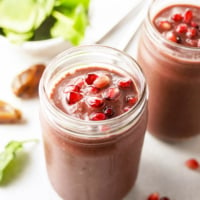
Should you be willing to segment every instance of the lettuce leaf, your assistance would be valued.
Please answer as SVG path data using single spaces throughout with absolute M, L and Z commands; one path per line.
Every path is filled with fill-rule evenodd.
M 15 43 L 19 43 L 17 44 L 23 43 L 23 42 L 28 40 L 33 37 L 33 33 L 34 35 L 33 31 L 22 33 L 15 32 L 11 30 L 8 30 L 4 28 L 3 31 L 3 32 L 10 42 Z
M 73 8 L 77 7 L 77 5 L 81 5 L 79 4 L 84 5 L 82 6 L 86 9 L 88 9 L 90 1 L 91 0 L 56 0 L 55 5 L 56 6 L 62 7 Z
M 49 14 L 51 13 L 54 6 L 54 0 L 34 0 L 36 1 L 30 0 L 22 0 L 18 1 L 14 0 L 1 0 L 0 3 L 0 26 L 4 29 L 11 30 L 12 32 L 21 33 L 25 33 L 35 29 L 39 27 Z
M 29 40 L 33 41 L 39 39 L 47 39 L 55 37 L 61 37 L 66 40 L 70 42 L 74 45 L 78 45 L 81 41 L 83 39 L 86 28 L 88 24 L 88 9 L 90 0 L 22 0 L 18 1 L 14 0 L 0 0 L 0 27 L 1 31 L 0 34 L 2 34 L 6 37 L 12 42 L 17 43 L 21 43 L 25 41 Z M 51 23 L 49 23 L 49 19 L 51 19 Z
M 75 8 L 71 13 L 69 12 L 64 14 L 58 11 L 54 11 L 53 14 L 53 15 L 56 19 L 57 20 L 53 27 L 52 26 L 51 33 L 52 37 L 61 37 L 69 41 L 74 45 L 78 45 L 83 38 L 84 36 L 85 30 L 88 24 L 88 21 L 84 7 L 81 4 Z

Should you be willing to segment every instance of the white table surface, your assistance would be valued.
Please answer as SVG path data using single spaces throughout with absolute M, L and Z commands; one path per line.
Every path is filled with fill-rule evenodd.
M 0 99 L 10 102 L 13 105 L 22 110 L 25 122 L 20 124 L 12 125 L 0 125 L 0 150 L 3 150 L 4 145 L 11 140 L 25 140 L 31 138 L 38 138 L 40 143 L 34 144 L 27 144 L 24 150 L 24 153 L 19 155 L 18 159 L 23 165 L 16 168 L 12 175 L 14 180 L 0 185 L 0 200 L 60 200 L 52 188 L 47 177 L 45 166 L 40 126 L 38 116 L 38 111 L 39 103 L 38 99 L 26 100 L 22 100 L 14 96 L 11 89 L 11 83 L 15 75 L 22 70 L 35 63 L 42 62 L 47 63 L 49 60 L 43 57 L 36 57 L 25 53 L 18 48 L 14 47 L 5 41 L 0 41 Z M 200 200 L 200 170 L 196 171 L 189 170 L 184 164 L 185 160 L 192 157 L 197 158 L 200 162 L 200 134 L 199 136 L 180 143 L 170 144 L 160 141 L 148 134 L 148 131 L 145 138 L 138 177 L 134 187 L 125 200 L 145 200 L 150 193 L 158 191 L 161 195 L 170 197 L 171 200 Z M 118 0 L 114 7 L 108 4 L 105 4 L 107 11 L 112 8 L 114 14 L 123 7 L 125 0 L 122 2 Z M 128 53 L 135 57 L 136 39 L 130 47 Z M 117 34 L 115 38 L 110 41 L 109 45 L 115 46 L 121 37 Z M 127 0 L 126 8 L 129 9 L 132 1 Z M 98 4 L 102 0 L 94 0 Z M 93 31 L 98 30 L 93 27 Z

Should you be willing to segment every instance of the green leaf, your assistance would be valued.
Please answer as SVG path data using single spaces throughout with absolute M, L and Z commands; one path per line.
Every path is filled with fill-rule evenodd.
M 5 150 L 5 151 L 0 154 L 0 183 L 3 179 L 3 173 L 6 168 L 13 159 L 14 157 L 13 153 L 11 153 Z
M 82 5 L 78 5 L 70 14 L 66 15 L 63 14 L 63 13 L 56 11 L 53 12 L 53 15 L 56 19 L 57 20 L 53 27 L 52 26 L 51 33 L 52 37 L 61 37 L 69 41 L 74 45 L 78 45 L 81 41 L 83 39 L 86 27 L 88 23 L 88 21 L 85 9 L 84 8 Z
M 88 9 L 90 0 L 22 0 L 18 1 L 14 0 L 0 0 L 0 33 L 9 39 L 12 43 L 21 43 L 25 41 L 32 40 L 32 41 L 57 37 L 61 37 L 66 40 L 69 40 L 73 45 L 78 45 L 83 38 L 85 33 L 86 28 L 88 24 Z
M 39 26 L 46 18 L 51 12 L 54 6 L 55 1 L 53 0 L 34 0 L 36 1 L 30 0 L 22 0 L 18 1 L 14 0 L 4 0 L 0 1 L 0 27 L 19 33 L 22 33 L 29 32 L 34 29 L 39 27 Z
M 12 141 L 7 144 L 4 149 L 5 150 L 0 153 L 0 182 L 3 181 L 4 173 L 4 172 L 9 165 L 15 158 L 17 154 L 17 152 L 23 149 L 23 145 L 28 142 L 38 141 L 36 140 L 28 140 L 26 141 Z
M 28 40 L 33 37 L 33 33 L 34 35 L 33 31 L 28 32 L 24 33 L 17 33 L 10 30 L 4 29 L 3 30 L 4 35 L 8 38 L 9 42 L 10 41 L 17 44 L 20 44 L 27 40 Z
M 88 9 L 90 1 L 91 0 L 56 0 L 55 5 L 56 6 L 58 6 L 70 8 L 74 8 L 81 4 L 82 5 L 83 5 L 85 9 Z

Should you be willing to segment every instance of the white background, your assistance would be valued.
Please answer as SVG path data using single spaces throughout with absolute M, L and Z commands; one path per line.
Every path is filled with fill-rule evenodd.
M 38 117 L 38 111 L 39 103 L 38 99 L 26 100 L 22 100 L 14 96 L 11 90 L 11 84 L 14 76 L 22 70 L 33 64 L 40 62 L 48 63 L 49 59 L 44 56 L 49 50 L 45 52 L 41 52 L 40 56 L 33 56 L 17 47 L 12 46 L 4 40 L 0 40 L 0 99 L 10 102 L 13 105 L 22 110 L 24 122 L 16 125 L 0 125 L 0 150 L 3 150 L 4 145 L 11 140 L 25 140 L 31 138 L 38 138 L 40 143 L 34 144 L 27 144 L 24 152 L 19 155 L 17 162 L 22 163 L 22 165 L 17 165 L 15 170 L 11 173 L 12 180 L 0 185 L 0 200 L 55 200 L 61 199 L 54 192 L 49 182 L 46 173 L 43 150 L 41 135 L 40 124 Z M 170 197 L 171 200 L 200 200 L 200 171 L 193 171 L 186 168 L 184 164 L 185 160 L 192 157 L 197 158 L 200 162 L 200 136 L 189 139 L 186 141 L 174 144 L 169 144 L 158 140 L 146 133 L 138 178 L 135 186 L 125 200 L 145 200 L 149 193 L 158 191 L 161 195 Z M 87 36 L 87 40 L 95 41 L 111 27 L 111 24 L 115 24 L 117 20 L 130 10 L 131 7 L 138 4 L 139 0 L 125 0 L 121 1 L 107 0 L 95 0 L 93 3 L 93 9 L 91 13 L 91 25 Z M 117 47 L 123 36 L 115 33 L 115 37 L 104 43 Z M 135 58 L 136 50 L 137 39 L 133 41 L 128 52 Z M 128 28 L 124 34 L 131 31 Z M 143 5 L 146 2 L 143 0 Z

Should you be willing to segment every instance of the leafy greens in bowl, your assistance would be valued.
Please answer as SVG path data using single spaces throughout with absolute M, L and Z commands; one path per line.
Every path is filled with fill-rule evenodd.
M 55 38 L 61 38 L 69 42 L 73 45 L 78 45 L 84 37 L 85 31 L 88 24 L 88 11 L 90 0 L 22 0 L 18 1 L 14 0 L 0 0 L 0 34 L 6 38 L 13 43 L 17 44 L 21 44 L 27 41 L 38 41 L 50 39 Z

